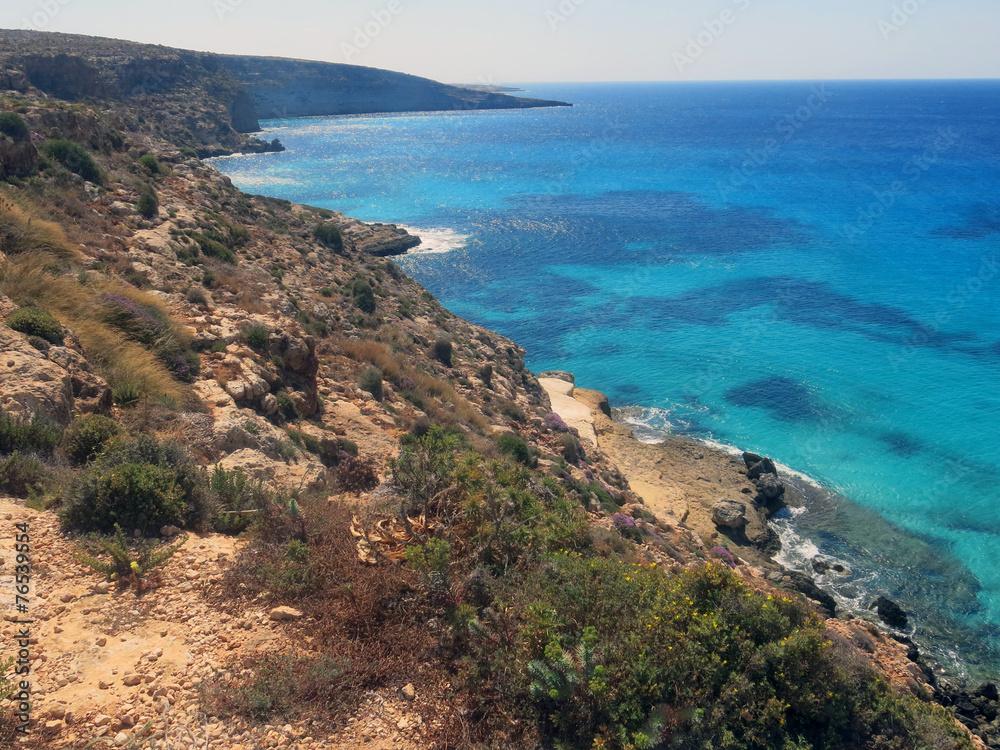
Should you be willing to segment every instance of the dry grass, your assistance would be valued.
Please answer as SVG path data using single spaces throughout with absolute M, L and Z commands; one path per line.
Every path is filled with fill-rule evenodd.
M 76 260 L 82 256 L 79 252 L 69 246 L 65 234 L 60 226 L 54 223 L 41 220 L 11 201 L 0 197 L 0 251 L 11 257 L 32 252 L 40 252 L 47 253 L 62 261 Z
M 85 286 L 69 275 L 57 275 L 45 269 L 57 260 L 49 252 L 23 252 L 0 263 L 0 292 L 20 304 L 33 303 L 47 310 L 77 335 L 86 353 L 88 360 L 113 389 L 126 384 L 134 385 L 143 396 L 162 396 L 187 405 L 195 400 L 191 391 L 176 381 L 154 354 L 102 322 L 98 299 L 103 294 L 116 293 L 163 310 L 162 304 L 156 298 L 106 277 L 91 277 Z M 178 328 L 177 335 L 182 338 L 183 334 Z
M 463 397 L 447 380 L 437 378 L 426 372 L 400 363 L 390 346 L 370 339 L 341 339 L 335 342 L 351 359 L 375 365 L 381 370 L 385 379 L 396 384 L 403 378 L 409 378 L 414 382 L 416 392 L 425 397 L 439 399 L 452 408 L 441 410 L 430 403 L 426 404 L 426 412 L 440 424 L 447 426 L 459 421 L 469 425 L 481 431 L 486 429 L 489 423 L 476 406 Z

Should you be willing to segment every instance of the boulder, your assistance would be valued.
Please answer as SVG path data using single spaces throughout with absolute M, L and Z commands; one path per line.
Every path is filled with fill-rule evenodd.
M 750 453 L 744 453 L 744 460 L 748 470 L 747 475 L 749 479 L 756 480 L 765 475 L 772 475 L 777 476 L 777 469 L 774 463 L 770 458 L 766 458 Z
M 747 521 L 745 515 L 747 507 L 743 504 L 735 501 L 722 499 L 712 506 L 712 520 L 717 526 L 726 528 L 741 529 L 746 525 Z
M 869 609 L 874 609 L 882 621 L 891 627 L 899 629 L 903 629 L 907 627 L 908 621 L 908 617 L 905 611 L 894 602 L 883 596 L 879 596 L 869 607 Z
M 817 586 L 814 580 L 808 576 L 802 573 L 791 571 L 785 577 L 791 587 L 808 597 L 820 603 L 828 612 L 831 617 L 836 614 L 836 603 L 832 596 Z
M 271 610 L 268 617 L 273 621 L 292 621 L 301 619 L 303 617 L 303 613 L 299 610 L 286 606 L 280 606 Z
M 775 474 L 766 473 L 762 475 L 754 481 L 757 491 L 757 497 L 759 502 L 764 505 L 771 505 L 783 498 L 785 491 L 785 487 Z
M 39 160 L 39 154 L 34 144 L 29 141 L 15 141 L 5 136 L 0 136 L 0 178 L 15 176 L 26 176 L 34 172 Z

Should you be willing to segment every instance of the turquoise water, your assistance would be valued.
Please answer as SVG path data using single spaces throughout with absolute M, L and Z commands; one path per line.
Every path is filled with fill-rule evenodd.
M 267 122 L 266 138 L 280 137 L 288 152 L 215 161 L 243 189 L 409 226 L 425 237 L 425 249 L 400 263 L 456 313 L 512 337 L 526 348 L 532 369 L 570 369 L 581 384 L 604 390 L 647 436 L 664 429 L 767 454 L 840 495 L 821 493 L 784 529 L 790 560 L 818 551 L 848 562 L 856 577 L 835 586 L 844 600 L 861 606 L 874 592 L 887 594 L 913 613 L 915 634 L 961 656 L 975 670 L 996 671 L 1000 658 L 1000 305 L 1000 82 L 535 85 L 528 94 L 574 101 L 573 109 L 351 117 Z

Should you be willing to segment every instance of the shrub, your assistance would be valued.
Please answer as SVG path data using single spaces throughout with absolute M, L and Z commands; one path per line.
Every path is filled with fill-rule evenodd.
M 316 226 L 314 230 L 314 235 L 321 244 L 339 254 L 343 252 L 344 245 L 342 232 L 336 224 L 326 222 Z
M 112 390 L 112 399 L 114 404 L 118 406 L 125 407 L 133 406 L 139 402 L 142 396 L 139 388 L 135 384 L 126 382 L 115 386 Z
M 51 347 L 50 343 L 45 339 L 38 336 L 30 335 L 27 340 L 28 344 L 37 350 L 44 353 L 48 353 Z
M 201 306 L 207 306 L 209 303 L 208 297 L 206 293 L 203 289 L 196 287 L 192 287 L 186 294 L 186 299 L 189 303 Z
M 356 305 L 361 311 L 367 314 L 373 314 L 377 307 L 377 305 L 373 290 L 368 282 L 362 279 L 357 279 L 352 286 L 353 297 Z
M 568 433 L 564 433 L 561 438 L 563 458 L 570 464 L 575 466 L 578 465 L 582 456 L 582 447 L 578 439 L 573 435 Z
M 54 345 L 62 345 L 64 338 L 63 328 L 59 321 L 47 311 L 36 307 L 22 307 L 15 311 L 7 318 L 6 323 L 10 328 L 29 336 L 37 336 Z
M 327 298 L 331 298 L 333 295 L 335 290 L 332 288 L 327 286 L 320 288 L 319 292 L 322 297 Z
M 34 493 L 43 492 L 50 473 L 49 469 L 36 457 L 31 455 L 24 455 L 16 452 L 5 459 L 0 458 L 0 494 L 5 494 L 21 498 L 28 498 Z
M 439 338 L 434 344 L 432 348 L 432 353 L 435 358 L 448 368 L 452 367 L 452 362 L 453 346 L 451 340 L 444 338 Z
M 374 464 L 370 459 L 351 456 L 338 463 L 335 476 L 338 486 L 345 492 L 361 493 L 370 491 L 376 488 L 380 483 Z
M 60 163 L 67 169 L 88 181 L 99 185 L 103 183 L 104 177 L 91 155 L 79 145 L 71 141 L 60 139 L 51 139 L 42 144 L 41 150 L 44 154 Z
M 569 433 L 570 429 L 563 419 L 556 413 L 553 412 L 548 414 L 543 418 L 543 422 L 547 428 L 554 432 Z
M 343 689 L 347 667 L 337 659 L 326 656 L 301 655 L 297 656 L 278 653 L 270 653 L 247 660 L 245 669 L 237 671 L 242 677 L 233 681 L 211 680 L 202 688 L 202 701 L 213 715 L 238 716 L 254 721 L 267 721 L 275 717 L 289 716 L 306 705 L 312 703 L 326 704 Z
M 142 579 L 155 569 L 168 561 L 188 540 L 184 537 L 170 546 L 144 540 L 130 543 L 120 525 L 115 524 L 113 536 L 97 539 L 97 547 L 111 558 L 110 563 L 99 559 L 82 550 L 72 555 L 78 561 L 111 579 L 116 579 L 123 585 L 133 584 L 139 591 L 143 588 Z
M 152 188 L 147 186 L 141 192 L 136 207 L 139 214 L 144 218 L 148 220 L 154 219 L 158 216 L 159 208 L 159 204 L 157 196 L 155 192 Z
M 50 455 L 62 437 L 63 429 L 59 424 L 37 413 L 29 420 L 22 420 L 0 410 L 0 454 L 8 454 L 16 452 Z
M 501 434 L 496 441 L 498 447 L 503 454 L 510 456 L 520 463 L 529 466 L 537 465 L 537 460 L 530 448 L 525 441 L 512 434 Z
M 383 399 L 383 385 L 382 372 L 375 368 L 368 368 L 360 374 L 358 382 L 360 388 L 372 395 L 375 400 L 381 402 Z
M 67 526 L 86 531 L 110 531 L 116 523 L 128 529 L 157 530 L 164 525 L 199 528 L 204 526 L 211 515 L 212 505 L 205 474 L 178 444 L 161 443 L 148 435 L 133 439 L 121 439 L 111 444 L 83 473 L 65 493 L 63 519 Z
M 493 365 L 488 363 L 487 363 L 478 370 L 479 377 L 487 388 L 492 388 L 492 378 L 494 371 Z
M 217 465 L 210 479 L 210 489 L 213 493 L 217 512 L 213 521 L 213 529 L 220 533 L 235 535 L 241 533 L 247 529 L 257 520 L 257 516 L 271 500 L 262 480 L 251 478 L 241 467 L 228 471 Z
M 91 415 L 76 417 L 63 434 L 60 445 L 62 452 L 76 464 L 86 464 L 102 452 L 108 442 L 122 433 L 122 428 L 112 420 L 101 415 L 91 414 Z
M 158 175 L 161 171 L 161 167 L 157 158 L 152 154 L 146 154 L 138 158 L 138 164 L 146 169 L 151 175 Z
M 16 112 L 0 112 L 0 134 L 5 135 L 16 142 L 22 142 L 30 140 L 31 134 L 26 124 L 21 116 Z
M 257 351 L 262 351 L 267 348 L 269 342 L 270 330 L 265 326 L 261 324 L 252 324 L 241 331 L 243 340 L 248 346 Z

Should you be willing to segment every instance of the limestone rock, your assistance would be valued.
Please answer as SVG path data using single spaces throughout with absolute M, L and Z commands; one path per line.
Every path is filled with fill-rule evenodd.
M 727 528 L 740 529 L 746 525 L 747 521 L 745 516 L 746 508 L 745 504 L 730 500 L 721 500 L 712 507 L 712 520 L 718 526 Z
M 134 686 L 139 685 L 142 681 L 142 676 L 134 673 L 130 673 L 125 675 L 123 679 L 123 684 L 127 686 Z
M 785 487 L 775 474 L 767 473 L 760 476 L 754 483 L 758 491 L 758 497 L 761 503 L 767 505 L 773 504 L 784 496 L 785 492 Z
M 29 141 L 13 141 L 10 137 L 0 136 L 0 177 L 19 176 L 26 176 L 31 174 L 36 168 L 39 158 L 38 152 L 34 144 Z
M 271 610 L 268 617 L 273 621 L 293 621 L 301 619 L 303 617 L 303 613 L 299 610 L 286 606 L 280 606 Z
M 72 337 L 68 337 L 67 346 L 52 346 L 46 354 L 28 345 L 26 337 L 0 324 L 0 408 L 23 418 L 29 418 L 37 411 L 63 424 L 67 424 L 74 412 L 109 414 L 111 406 L 111 392 L 106 382 L 94 373 L 81 353 L 70 347 L 73 343 Z

